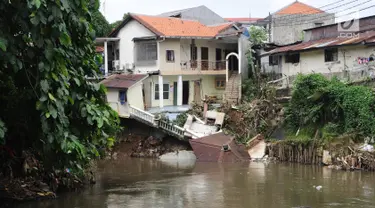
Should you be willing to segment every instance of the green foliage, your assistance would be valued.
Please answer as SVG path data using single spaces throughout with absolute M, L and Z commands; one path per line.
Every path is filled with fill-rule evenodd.
M 258 97 L 259 88 L 257 84 L 255 83 L 254 79 L 246 79 L 243 83 L 242 88 L 242 92 L 244 101 L 249 102 L 250 102 Z
M 173 124 L 179 126 L 179 127 L 183 127 L 185 124 L 187 120 L 188 116 L 188 114 L 186 113 L 182 113 L 180 114 L 175 118 L 177 119 L 173 121 Z
M 111 26 L 103 15 L 100 11 L 93 11 L 92 14 L 92 26 L 96 33 L 96 37 L 105 37 L 111 32 L 112 28 Z
M 267 40 L 267 32 L 265 28 L 257 26 L 250 26 L 249 31 L 250 36 L 249 41 L 250 41 L 252 45 L 260 45 L 264 44 Z
M 371 136 L 375 134 L 375 112 L 373 108 L 375 101 L 375 97 L 371 89 L 363 86 L 353 86 L 345 85 L 335 78 L 331 80 L 326 79 L 323 75 L 315 74 L 310 75 L 299 75 L 294 83 L 294 85 L 291 102 L 286 112 L 286 121 L 291 130 L 295 130 L 302 128 L 318 129 L 323 128 L 323 135 L 330 138 L 334 135 L 348 133 L 354 133 L 358 135 Z
M 0 113 L 7 129 L 5 136 L 5 142 L 19 154 L 25 149 L 32 148 L 38 149 L 44 160 L 45 168 L 62 168 L 67 167 L 80 171 L 92 159 L 100 156 L 114 141 L 113 137 L 118 129 L 118 116 L 106 103 L 104 98 L 106 90 L 104 86 L 88 81 L 85 77 L 97 77 L 98 68 L 95 59 L 95 53 L 93 41 L 94 33 L 93 26 L 89 23 L 93 21 L 91 11 L 98 11 L 98 1 L 84 0 L 80 1 L 72 0 L 26 0 L 24 1 L 6 1 L 0 4 L 0 11 L 2 15 L 0 19 L 0 63 L 1 70 L 0 75 Z M 4 132 L 4 125 L 0 125 L 0 133 Z
M 126 12 L 123 16 L 123 19 L 121 20 L 116 21 L 110 24 L 111 29 L 114 29 L 118 27 L 123 21 L 124 20 L 130 15 L 127 13 Z

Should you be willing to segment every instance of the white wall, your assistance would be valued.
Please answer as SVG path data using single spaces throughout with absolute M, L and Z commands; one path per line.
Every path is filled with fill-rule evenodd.
M 282 58 L 282 73 L 290 76 L 295 75 L 299 73 L 307 74 L 315 72 L 316 73 L 329 73 L 342 72 L 344 69 L 355 70 L 362 67 L 358 64 L 357 59 L 359 57 L 368 57 L 375 54 L 375 46 L 367 47 L 362 45 L 360 46 L 354 46 L 340 47 L 338 50 L 338 62 L 325 62 L 324 55 L 324 49 L 305 52 L 300 52 L 300 63 L 296 64 L 289 63 L 285 63 L 285 54 Z
M 128 104 L 137 108 L 144 110 L 143 91 L 142 93 L 143 84 L 144 83 L 140 82 L 128 89 L 127 94 Z
M 132 20 L 126 24 L 119 32 L 117 36 L 118 37 L 120 38 L 119 45 L 118 43 L 117 48 L 119 48 L 120 52 L 120 64 L 121 68 L 125 67 L 126 62 L 127 63 L 135 63 L 135 51 L 133 38 L 137 37 L 141 37 L 154 36 L 156 35 L 153 33 L 138 22 L 134 20 Z M 145 73 L 148 71 L 155 71 L 159 68 L 156 63 L 154 66 L 141 67 L 137 67 L 136 70 L 139 73 Z
M 159 47 L 160 51 L 159 52 L 159 58 L 160 70 L 165 71 L 170 71 L 181 70 L 181 63 L 187 62 L 191 60 L 190 57 L 190 47 L 192 40 L 190 39 L 168 39 L 159 43 Z M 216 61 L 216 48 L 222 49 L 222 60 L 225 60 L 225 56 L 224 49 L 237 50 L 237 44 L 230 44 L 222 42 L 215 40 L 195 40 L 195 44 L 197 48 L 197 60 L 200 61 L 201 59 L 201 47 L 208 47 L 209 53 L 209 61 Z M 168 63 L 166 60 L 166 50 L 174 50 L 175 56 L 175 63 Z
M 182 81 L 189 81 L 189 103 L 192 103 L 194 100 L 194 81 L 201 80 L 201 95 L 202 99 L 206 96 L 217 96 L 221 100 L 225 91 L 224 89 L 215 89 L 215 81 L 216 77 L 220 77 L 225 80 L 225 76 L 214 76 L 210 75 L 196 76 L 188 76 L 182 76 Z M 154 99 L 155 90 L 154 88 L 155 84 L 158 84 L 158 76 L 151 76 L 144 81 L 144 86 L 151 86 L 150 92 L 145 91 L 145 95 L 146 99 L 151 99 L 151 106 L 147 107 L 159 107 L 159 100 Z M 164 99 L 164 106 L 170 106 L 174 104 L 174 91 L 173 86 L 174 88 L 174 82 L 178 82 L 178 76 L 163 76 L 163 84 L 169 84 L 169 99 Z

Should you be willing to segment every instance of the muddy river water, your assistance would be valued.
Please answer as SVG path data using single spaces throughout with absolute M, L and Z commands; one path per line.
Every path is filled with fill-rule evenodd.
M 22 204 L 18 208 L 32 208 L 36 207 L 57 208 L 100 208 L 104 207 L 113 208 L 121 207 L 134 208 L 149 208 L 153 207 L 168 208 L 258 208 L 307 207 L 321 208 L 325 207 L 356 208 L 375 207 L 375 174 L 368 172 L 346 172 L 315 166 L 292 164 L 285 164 L 241 163 L 231 164 L 180 162 L 162 162 L 157 160 L 139 159 L 128 159 L 119 161 L 104 162 L 100 163 L 97 178 L 97 183 L 81 192 L 75 193 L 60 194 L 58 199 L 49 201 L 34 202 Z

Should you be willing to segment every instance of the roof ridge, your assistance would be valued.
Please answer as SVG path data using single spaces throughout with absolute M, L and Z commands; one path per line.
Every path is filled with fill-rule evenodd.
M 318 8 L 305 3 L 301 2 L 297 0 L 285 6 L 273 13 L 271 14 L 275 15 L 273 14 L 278 14 L 284 10 L 285 10 L 291 7 L 292 6 L 297 4 L 297 3 L 302 5 L 306 7 L 308 7 L 308 9 L 301 11 L 296 12 L 298 13 L 292 13 L 295 14 L 306 14 L 306 12 L 308 12 L 312 10 L 316 10 L 321 12 L 325 12 L 324 11 Z

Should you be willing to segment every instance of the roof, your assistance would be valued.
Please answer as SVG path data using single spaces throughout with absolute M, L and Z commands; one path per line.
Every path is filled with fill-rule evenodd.
M 207 26 L 197 21 L 191 20 L 186 20 L 178 18 L 157 16 L 153 16 L 133 14 L 129 14 L 129 17 L 124 20 L 123 23 L 110 34 L 110 36 L 115 36 L 124 25 L 132 19 L 134 19 L 151 31 L 157 35 L 161 37 L 192 37 L 213 38 L 221 32 L 235 25 L 232 23 L 225 23 L 217 25 L 211 25 Z
M 338 37 L 321 39 L 312 41 L 304 42 L 298 44 L 277 48 L 267 53 L 261 55 L 268 55 L 282 53 L 283 53 L 312 50 L 330 47 L 334 47 L 350 45 L 361 44 L 369 44 L 374 43 L 375 39 L 375 31 L 367 31 L 369 32 L 360 33 L 358 37 L 356 38 L 346 38 L 344 37 L 340 38 Z
M 261 20 L 264 18 L 223 18 L 226 20 L 232 22 L 255 22 L 259 20 Z
M 108 88 L 127 89 L 131 87 L 137 83 L 148 77 L 148 75 L 140 74 L 131 74 L 127 75 L 123 74 L 115 74 L 117 75 L 113 75 L 102 81 L 101 84 L 102 84 Z
M 170 17 L 171 16 L 175 16 L 179 15 L 183 12 L 186 11 L 200 7 L 203 7 L 203 5 L 200 6 L 188 8 L 177 10 L 167 12 L 157 15 L 160 16 L 166 16 Z
M 281 9 L 274 13 L 275 14 L 280 15 L 284 15 L 301 14 L 314 14 L 323 13 L 325 12 L 319 9 L 303 3 L 298 1 L 296 1 L 291 4 Z
M 104 47 L 102 46 L 96 46 L 95 51 L 96 49 L 96 53 L 100 53 L 104 52 Z
M 213 134 L 208 136 L 193 140 L 191 142 L 204 144 L 221 147 L 224 145 L 229 144 L 234 138 L 234 137 L 227 135 L 221 132 L 222 133 Z

